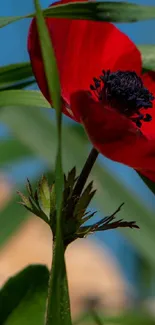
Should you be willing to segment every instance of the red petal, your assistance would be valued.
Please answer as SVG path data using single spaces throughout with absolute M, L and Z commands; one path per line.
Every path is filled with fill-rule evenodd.
M 153 108 L 148 109 L 148 113 L 152 116 L 152 121 L 151 121 L 147 123 L 143 123 L 141 129 L 144 135 L 149 139 L 155 139 L 155 99 L 153 102 Z M 155 72 L 151 71 L 148 72 L 143 75 L 142 74 L 142 79 L 145 86 L 154 96 L 155 98 Z M 143 112 L 146 113 L 146 110 Z
M 45 75 L 43 63 L 41 53 L 38 37 L 37 31 L 36 24 L 35 20 L 33 19 L 30 27 L 28 41 L 28 48 L 30 56 L 33 72 L 34 74 L 39 87 L 46 99 L 52 104 L 49 93 Z M 68 103 L 66 102 L 64 98 L 62 98 L 62 109 L 65 114 L 70 117 L 73 118 L 72 112 L 70 112 Z
M 148 88 L 150 92 L 153 92 L 151 93 L 155 94 L 155 73 L 154 71 L 150 71 L 148 72 L 143 74 L 141 77 L 146 88 Z
M 71 108 L 78 118 L 80 117 L 81 121 L 85 128 L 90 140 L 94 146 L 98 149 L 100 153 L 115 161 L 120 162 L 142 172 L 145 170 L 151 174 L 151 172 L 155 173 L 155 141 L 148 141 L 138 129 L 134 125 L 129 119 L 115 111 L 111 109 L 104 107 L 102 103 L 96 102 L 90 97 L 88 93 L 82 91 L 71 96 Z
M 53 42 L 58 62 L 62 88 L 64 99 L 65 97 L 69 103 L 71 93 L 80 90 L 88 90 L 93 78 L 94 77 L 98 77 L 104 68 L 106 70 L 110 69 L 114 71 L 119 69 L 126 70 L 134 70 L 139 74 L 141 70 L 141 63 L 140 54 L 133 43 L 129 40 L 127 36 L 122 33 L 113 25 L 109 23 L 88 21 L 77 21 L 73 20 L 68 31 L 65 38 L 66 40 L 66 46 L 63 55 L 60 49 L 59 40 L 63 38 L 62 33 L 57 37 L 57 33 L 53 33 Z M 49 23 L 50 25 L 50 32 L 52 33 L 53 28 L 53 23 L 50 19 Z M 61 26 L 62 30 L 66 24 L 66 19 Z M 55 20 L 55 30 L 56 32 L 58 22 Z M 60 60 L 60 56 L 60 51 L 62 55 Z
M 141 174 L 145 176 L 152 181 L 155 182 L 155 171 L 154 171 L 142 170 L 144 171 L 139 171 Z
M 81 20 L 60 19 L 48 18 L 46 20 L 49 29 L 57 60 L 60 76 L 63 97 L 66 102 L 70 103 L 70 96 L 72 92 L 83 89 L 89 89 L 89 86 L 92 82 L 92 78 L 100 75 L 102 70 L 110 69 L 113 71 L 120 69 L 121 70 L 133 70 L 140 74 L 141 70 L 141 61 L 140 52 L 129 38 L 110 23 Z M 48 90 L 45 78 L 41 54 L 39 48 L 39 43 L 37 35 L 36 25 L 33 19 L 30 29 L 28 41 L 28 48 L 33 69 L 36 78 L 39 86 L 45 97 L 49 100 Z

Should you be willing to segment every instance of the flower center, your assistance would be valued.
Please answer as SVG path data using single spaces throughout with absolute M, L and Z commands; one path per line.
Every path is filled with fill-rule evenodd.
M 149 91 L 147 88 L 145 88 L 141 79 L 135 72 L 131 71 L 121 71 L 119 70 L 115 72 L 111 73 L 110 70 L 106 71 L 102 70 L 102 75 L 98 79 L 93 77 L 94 84 L 89 86 L 99 101 L 110 104 L 111 107 L 117 110 L 122 114 L 130 118 L 136 125 L 136 126 L 140 128 L 142 124 L 142 121 L 148 122 L 152 120 L 151 115 L 147 113 L 145 114 L 141 112 L 141 109 L 145 109 L 152 108 L 153 105 L 152 102 L 155 98 Z

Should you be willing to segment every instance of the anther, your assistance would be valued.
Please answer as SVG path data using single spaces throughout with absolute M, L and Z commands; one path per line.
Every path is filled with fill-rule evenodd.
M 90 85 L 90 88 L 97 99 L 100 101 L 108 103 L 110 106 L 129 118 L 135 123 L 137 127 L 141 127 L 143 121 L 148 122 L 152 120 L 151 114 L 142 114 L 140 109 L 147 109 L 153 106 L 152 102 L 155 98 L 149 91 L 147 88 L 145 88 L 141 79 L 134 71 L 120 71 L 120 70 L 111 73 L 110 70 L 104 71 L 103 69 L 102 74 L 99 78 L 93 78 L 94 85 Z

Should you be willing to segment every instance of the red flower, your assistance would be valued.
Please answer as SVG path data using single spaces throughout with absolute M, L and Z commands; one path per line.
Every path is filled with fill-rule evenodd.
M 45 18 L 54 48 L 58 66 L 60 77 L 62 96 L 62 108 L 64 113 L 73 119 L 83 124 L 90 139 L 94 146 L 104 155 L 111 159 L 130 166 L 149 178 L 155 182 L 155 104 L 153 108 L 153 103 L 155 91 L 155 74 L 151 72 L 142 75 L 142 65 L 140 53 L 131 40 L 111 23 L 80 20 Z M 43 64 L 35 19 L 33 19 L 30 29 L 28 40 L 28 49 L 34 73 L 38 84 L 42 92 L 50 103 L 50 99 Z

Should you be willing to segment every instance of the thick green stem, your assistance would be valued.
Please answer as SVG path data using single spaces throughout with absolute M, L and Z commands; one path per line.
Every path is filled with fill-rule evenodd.
M 61 264 L 61 274 L 59 277 L 58 282 L 60 279 L 61 285 L 61 292 L 60 291 L 61 297 L 61 302 L 59 308 L 60 314 L 60 318 L 63 322 L 64 313 L 64 309 L 68 319 L 67 324 L 71 324 L 71 320 L 70 303 L 68 297 L 69 297 L 68 290 L 68 285 L 66 272 L 65 268 L 65 264 L 63 264 L 63 268 Z M 54 294 L 56 298 L 56 293 L 53 287 L 53 269 L 55 261 L 56 246 L 56 242 L 57 241 L 53 240 L 53 255 L 51 268 L 49 277 L 48 290 L 47 301 L 46 308 L 45 321 L 45 325 L 53 325 L 53 316 L 51 311 L 53 310 L 53 305 L 52 307 L 53 301 L 51 298 Z M 64 247 L 63 255 L 64 254 L 65 254 L 66 247 Z

